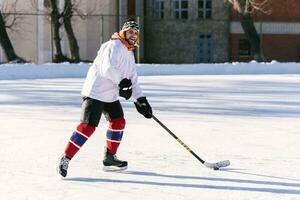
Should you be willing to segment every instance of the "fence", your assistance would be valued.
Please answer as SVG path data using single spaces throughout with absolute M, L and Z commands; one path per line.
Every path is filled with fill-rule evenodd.
M 39 63 L 52 62 L 55 51 L 55 46 L 53 41 L 54 35 L 51 26 L 51 20 L 50 15 L 42 14 L 26 14 L 8 13 L 9 17 L 16 17 L 17 20 L 13 27 L 13 30 L 7 29 L 9 36 L 17 55 L 28 61 Z M 74 33 L 78 43 L 80 56 L 80 60 L 93 60 L 95 57 L 101 43 L 109 39 L 112 33 L 117 31 L 122 23 L 128 17 L 124 16 L 110 15 L 86 15 L 82 16 L 74 15 L 72 18 L 72 25 Z M 69 57 L 70 55 L 69 44 L 66 32 L 62 24 L 60 31 L 61 45 L 63 54 Z M 6 62 L 3 51 L 0 47 L 0 62 Z

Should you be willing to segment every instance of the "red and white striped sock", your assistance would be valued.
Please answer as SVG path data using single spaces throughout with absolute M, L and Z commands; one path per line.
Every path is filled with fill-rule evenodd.
M 109 127 L 106 134 L 106 138 L 107 148 L 110 153 L 114 155 L 114 153 L 115 155 L 122 139 L 123 133 L 125 126 L 125 119 L 122 117 L 120 118 L 110 120 Z
M 73 133 L 65 149 L 65 155 L 70 159 L 74 158 L 73 157 L 79 150 L 88 139 L 93 133 L 95 131 L 96 127 L 88 125 L 87 123 L 80 123 L 77 127 L 75 131 Z

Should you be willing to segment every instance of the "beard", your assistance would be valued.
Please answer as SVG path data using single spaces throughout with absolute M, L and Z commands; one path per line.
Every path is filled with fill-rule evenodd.
M 130 45 L 134 45 L 136 42 L 136 40 L 131 40 L 133 39 L 126 38 L 126 40 Z

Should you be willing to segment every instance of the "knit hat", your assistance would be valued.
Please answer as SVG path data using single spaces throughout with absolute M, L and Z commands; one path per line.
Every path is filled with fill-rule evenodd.
M 133 20 L 135 19 L 130 19 L 126 22 L 125 22 L 122 28 L 122 31 L 126 31 L 132 28 L 133 29 L 137 30 L 138 31 L 139 31 L 139 27 L 138 23 Z

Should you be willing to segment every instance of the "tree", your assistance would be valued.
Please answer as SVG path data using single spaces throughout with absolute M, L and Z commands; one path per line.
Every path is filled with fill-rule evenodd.
M 71 22 L 71 19 L 73 15 L 74 4 L 70 1 L 72 0 L 65 0 L 64 9 L 63 19 L 64 25 L 67 35 L 68 40 L 69 42 L 71 58 L 74 62 L 79 62 L 80 60 L 79 52 L 79 48 L 76 37 L 75 36 Z
M 53 60 L 55 62 L 62 62 L 66 61 L 75 62 L 80 62 L 79 47 L 73 29 L 71 21 L 75 7 L 75 4 L 72 3 L 71 0 L 65 0 L 64 3 L 64 7 L 62 11 L 60 13 L 57 4 L 57 0 L 50 0 L 50 8 L 51 24 L 53 32 L 53 36 L 55 48 L 55 52 Z M 59 34 L 59 30 L 63 24 L 66 32 L 69 44 L 70 52 L 70 58 L 68 58 L 64 55 L 63 55 L 61 47 L 61 38 Z
M 62 62 L 70 60 L 65 56 L 63 55 L 61 45 L 61 38 L 59 33 L 61 25 L 62 25 L 60 22 L 61 15 L 59 12 L 57 5 L 57 1 L 55 0 L 50 0 L 50 4 L 51 12 L 50 10 L 51 24 L 51 30 L 53 34 L 54 46 L 54 54 L 53 58 L 52 58 L 54 62 Z
M 6 59 L 10 62 L 14 62 L 21 63 L 25 62 L 25 60 L 17 55 L 12 44 L 6 29 L 13 26 L 15 21 L 15 19 L 13 19 L 13 21 L 10 26 L 7 26 L 6 23 L 5 18 L 0 9 L 0 44 L 3 49 Z
M 81 5 L 81 0 L 64 0 L 64 7 L 60 10 L 58 5 L 59 1 L 57 0 L 44 0 L 44 7 L 43 12 L 37 8 L 38 3 L 37 0 L 31 0 L 32 5 L 34 9 L 38 10 L 40 12 L 45 13 L 50 15 L 51 30 L 53 35 L 54 49 L 53 62 L 62 62 L 66 61 L 73 62 L 81 62 L 79 51 L 79 46 L 75 35 L 73 30 L 72 21 L 73 13 L 79 14 L 77 15 L 81 17 L 84 16 L 79 8 L 80 3 Z M 70 59 L 65 54 L 64 56 L 62 52 L 61 41 L 60 31 L 63 25 L 68 40 L 70 52 Z
M 268 0 L 228 0 L 233 6 L 233 7 L 238 13 L 240 19 L 241 25 L 244 31 L 246 36 L 250 43 L 251 47 L 251 53 L 253 56 L 255 60 L 260 62 L 264 60 L 263 52 L 261 50 L 261 42 L 260 37 L 256 30 L 251 14 L 255 11 L 261 12 L 264 13 L 268 13 L 270 12 L 266 9 L 268 5 Z

